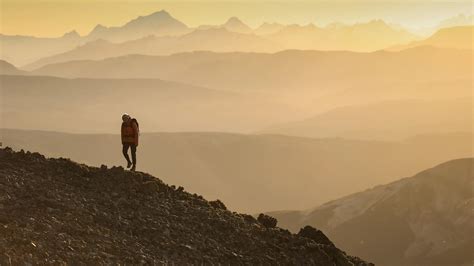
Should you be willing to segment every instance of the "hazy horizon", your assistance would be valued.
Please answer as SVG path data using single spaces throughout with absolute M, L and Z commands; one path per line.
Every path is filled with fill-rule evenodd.
M 218 2 L 208 1 L 161 1 L 157 2 L 143 1 L 92 1 L 88 0 L 74 1 L 50 1 L 12 0 L 1 0 L 1 15 L 0 33 L 7 35 L 20 35 L 42 37 L 59 37 L 68 32 L 75 30 L 82 36 L 88 35 L 98 24 L 108 27 L 122 26 L 129 21 L 161 10 L 165 10 L 190 27 L 196 27 L 202 25 L 217 25 L 224 24 L 230 17 L 237 17 L 252 28 L 256 28 L 265 23 L 278 23 L 286 25 L 296 24 L 303 25 L 314 24 L 322 27 L 334 23 L 342 23 L 349 24 L 364 23 L 374 20 L 383 20 L 391 24 L 398 25 L 415 32 L 422 32 L 427 29 L 436 27 L 442 22 L 461 15 L 469 17 L 473 14 L 473 4 L 469 1 L 446 2 L 432 1 L 408 1 L 401 3 L 396 3 L 388 1 L 336 1 L 332 2 L 320 1 L 257 1 L 222 1 Z M 419 17 L 420 12 L 425 14 Z

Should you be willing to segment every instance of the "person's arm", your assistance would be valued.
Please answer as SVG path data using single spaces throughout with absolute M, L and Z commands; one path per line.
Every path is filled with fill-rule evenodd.
M 139 132 L 138 127 L 136 123 L 132 123 L 132 127 L 134 131 L 134 143 L 137 147 L 138 145 Z

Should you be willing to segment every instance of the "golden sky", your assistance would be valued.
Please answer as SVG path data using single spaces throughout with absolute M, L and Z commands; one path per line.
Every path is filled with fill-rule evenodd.
M 334 21 L 351 23 L 362 22 L 378 18 L 412 28 L 429 27 L 444 19 L 462 13 L 468 15 L 473 14 L 473 5 L 471 1 L 457 2 L 418 1 L 414 0 L 383 1 L 360 1 L 356 0 L 322 1 L 251 1 L 247 0 L 233 1 L 156 1 L 133 0 L 127 1 L 102 0 L 0 0 L 0 32 L 9 35 L 28 35 L 53 37 L 60 36 L 69 31 L 76 30 L 82 35 L 89 33 L 95 25 L 100 24 L 107 26 L 119 26 L 140 15 L 146 15 L 164 9 L 168 11 L 173 16 L 189 26 L 195 26 L 203 24 L 222 24 L 231 16 L 236 16 L 240 18 L 246 23 L 254 27 L 259 25 L 263 22 L 277 22 L 287 24 L 303 24 L 314 23 L 321 26 Z

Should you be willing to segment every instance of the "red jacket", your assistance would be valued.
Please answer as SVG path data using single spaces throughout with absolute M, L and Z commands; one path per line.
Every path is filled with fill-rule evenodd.
M 122 144 L 131 144 L 138 145 L 139 133 L 138 127 L 136 123 L 132 121 L 128 122 L 123 122 L 121 128 L 121 136 Z

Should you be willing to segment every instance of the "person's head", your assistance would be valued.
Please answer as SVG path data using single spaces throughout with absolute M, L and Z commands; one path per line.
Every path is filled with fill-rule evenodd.
M 126 113 L 125 112 L 122 116 L 122 121 L 125 122 L 129 122 L 131 119 L 130 115 L 129 115 Z

